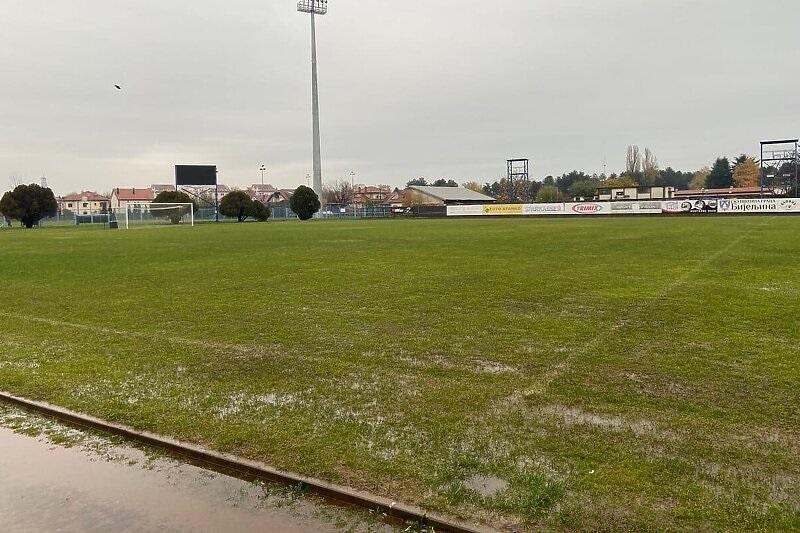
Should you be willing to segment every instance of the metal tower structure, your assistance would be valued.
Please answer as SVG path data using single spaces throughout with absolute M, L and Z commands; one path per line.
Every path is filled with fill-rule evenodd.
M 529 172 L 529 159 L 509 159 L 507 162 L 508 197 L 511 202 L 519 200 L 526 202 L 530 201 L 528 195 L 530 179 Z M 516 198 L 515 182 L 522 182 L 523 188 L 523 198 L 520 199 Z
M 793 187 L 797 192 L 800 163 L 800 140 L 796 139 L 761 141 L 761 190 L 763 195 L 765 190 L 774 190 L 778 188 L 788 191 Z
M 316 28 L 315 19 L 317 15 L 326 15 L 328 0 L 299 0 L 297 9 L 300 13 L 309 13 L 311 17 L 311 45 L 312 79 L 312 105 L 313 127 L 313 189 L 321 200 L 322 197 L 321 143 L 320 138 L 319 111 L 318 78 L 317 69 Z

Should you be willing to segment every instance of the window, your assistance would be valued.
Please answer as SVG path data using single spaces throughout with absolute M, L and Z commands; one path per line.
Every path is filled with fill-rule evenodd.
M 83 206 L 81 207 L 86 208 L 88 207 L 88 203 L 83 203 Z
M 72 208 L 73 206 L 73 204 L 72 203 L 68 203 L 68 208 Z

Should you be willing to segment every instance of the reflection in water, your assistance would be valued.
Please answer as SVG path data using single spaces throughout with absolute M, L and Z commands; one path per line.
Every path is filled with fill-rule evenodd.
M 38 531 L 279 531 L 283 532 L 352 530 L 361 531 L 383 531 L 392 529 L 363 513 L 327 506 L 287 487 L 248 482 L 124 445 L 106 438 L 80 432 L 43 419 L 0 406 L 0 530 L 7 532 Z

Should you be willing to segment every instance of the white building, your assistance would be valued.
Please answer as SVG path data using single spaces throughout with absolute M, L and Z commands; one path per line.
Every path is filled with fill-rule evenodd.
M 92 191 L 84 191 L 80 193 L 69 194 L 58 199 L 59 211 L 63 214 L 69 212 L 81 215 L 90 215 L 104 213 L 108 211 L 110 202 L 108 197 L 104 196 Z
M 614 201 L 647 200 L 664 200 L 673 198 L 676 190 L 674 187 L 659 187 L 643 186 L 635 187 L 626 187 L 608 188 L 600 187 L 597 191 L 599 201 Z

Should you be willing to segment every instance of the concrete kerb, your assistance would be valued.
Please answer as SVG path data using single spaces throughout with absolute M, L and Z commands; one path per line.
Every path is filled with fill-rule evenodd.
M 303 475 L 274 468 L 266 464 L 203 448 L 199 446 L 104 420 L 40 401 L 31 400 L 0 391 L 0 401 L 77 426 L 94 429 L 168 451 L 172 453 L 249 480 L 257 479 L 291 485 L 303 484 L 312 493 L 331 501 L 381 512 L 391 519 L 415 522 L 432 527 L 437 530 L 461 533 L 488 533 L 496 530 L 487 527 L 473 525 L 430 512 L 416 506 L 396 502 L 386 498 Z

